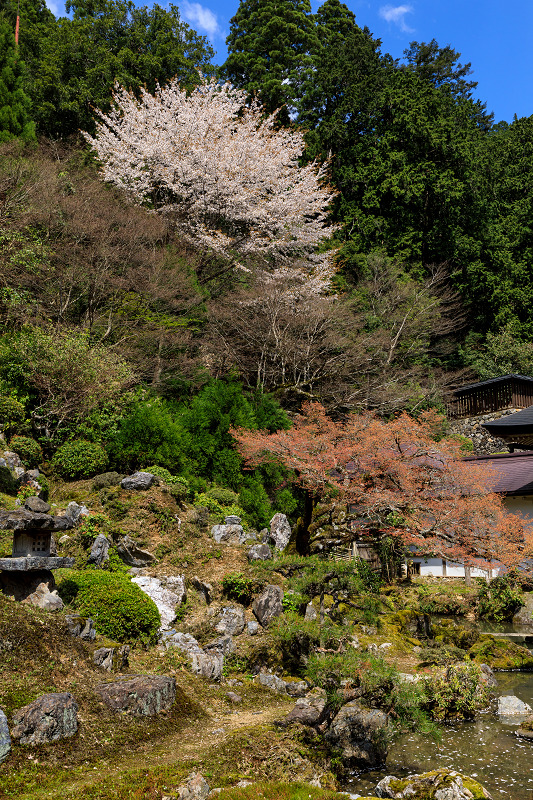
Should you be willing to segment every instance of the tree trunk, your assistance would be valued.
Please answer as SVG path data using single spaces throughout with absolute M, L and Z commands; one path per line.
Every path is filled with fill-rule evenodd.
M 471 571 L 471 567 L 465 565 L 465 582 L 466 586 L 471 586 L 472 584 Z

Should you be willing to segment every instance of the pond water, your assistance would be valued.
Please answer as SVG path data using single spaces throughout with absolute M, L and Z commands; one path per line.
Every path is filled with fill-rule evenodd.
M 523 718 L 500 720 L 494 713 L 486 712 L 477 717 L 474 722 L 459 722 L 443 726 L 441 739 L 437 741 L 430 737 L 421 735 L 404 735 L 390 749 L 385 770 L 356 775 L 347 783 L 346 790 L 363 795 L 372 793 L 377 783 L 388 773 L 399 777 L 441 768 L 452 768 L 479 781 L 490 793 L 494 800 L 533 800 L 533 741 L 518 739 L 514 732 Z M 520 672 L 496 673 L 498 685 L 494 690 L 498 695 L 514 695 L 533 706 L 533 673 Z M 518 630 L 510 626 L 498 626 L 497 631 L 513 633 Z

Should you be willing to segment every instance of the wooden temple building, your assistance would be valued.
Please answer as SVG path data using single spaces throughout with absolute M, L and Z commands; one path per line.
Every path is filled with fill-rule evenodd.
M 508 409 L 524 409 L 533 405 L 533 378 L 516 374 L 507 375 L 464 386 L 455 390 L 447 407 L 448 416 L 452 418 L 472 417 Z

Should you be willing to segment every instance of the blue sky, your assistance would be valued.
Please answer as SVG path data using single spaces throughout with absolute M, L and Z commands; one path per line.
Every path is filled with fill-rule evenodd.
M 514 113 L 519 117 L 533 115 L 533 0 L 415 0 L 400 2 L 389 2 L 366 0 L 343 0 L 355 14 L 359 26 L 367 26 L 374 36 L 382 40 L 382 50 L 391 54 L 395 58 L 399 58 L 412 40 L 429 42 L 434 37 L 441 46 L 449 44 L 461 54 L 461 63 L 471 62 L 473 71 L 472 79 L 478 81 L 477 96 L 487 103 L 488 110 L 495 112 L 495 121 L 503 120 L 512 121 Z M 184 19 L 200 33 L 207 36 L 217 53 L 216 63 L 222 63 L 226 56 L 225 39 L 229 30 L 229 21 L 238 8 L 238 0 L 175 0 Z M 65 12 L 61 0 L 48 0 L 48 5 L 56 14 Z M 137 0 L 138 4 L 151 5 L 150 0 Z M 313 12 L 321 3 L 312 0 Z M 159 0 L 160 5 L 166 5 L 164 0 Z

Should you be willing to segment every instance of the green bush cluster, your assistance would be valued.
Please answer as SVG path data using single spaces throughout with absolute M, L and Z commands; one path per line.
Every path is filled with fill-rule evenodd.
M 261 583 L 245 576 L 243 573 L 227 573 L 224 577 L 222 581 L 223 592 L 226 597 L 247 606 L 251 601 L 253 594 L 261 588 Z
M 64 443 L 56 452 L 51 463 L 52 469 L 64 479 L 75 479 L 86 478 L 96 475 L 107 466 L 108 458 L 107 454 L 103 447 L 98 443 L 85 440 L 75 440 Z
M 31 468 L 38 466 L 43 461 L 43 454 L 42 449 L 38 442 L 30 437 L 19 435 L 14 435 L 10 441 L 10 446 L 13 451 L 16 452 L 24 463 L 26 467 Z
M 120 573 L 89 569 L 70 573 L 67 577 L 63 578 L 58 585 L 58 592 L 65 603 L 71 605 L 79 614 L 92 618 L 98 632 L 120 642 L 140 642 L 146 645 L 155 643 L 160 622 L 160 615 L 154 602 L 135 584 L 130 581 L 128 577 Z
M 426 705 L 435 719 L 444 720 L 455 718 L 471 719 L 475 716 L 475 712 L 488 704 L 490 698 L 489 691 L 483 682 L 481 669 L 479 664 L 464 662 L 449 665 L 424 680 L 424 689 L 427 698 Z
M 23 404 L 12 395 L 0 392 L 0 428 L 5 434 L 9 435 L 14 431 L 20 428 L 24 422 L 25 418 L 25 408 Z
M 479 579 L 478 612 L 481 617 L 499 622 L 512 619 L 514 615 L 524 604 L 522 594 L 518 582 L 518 576 L 511 572 L 500 577 L 495 578 L 489 582 Z

